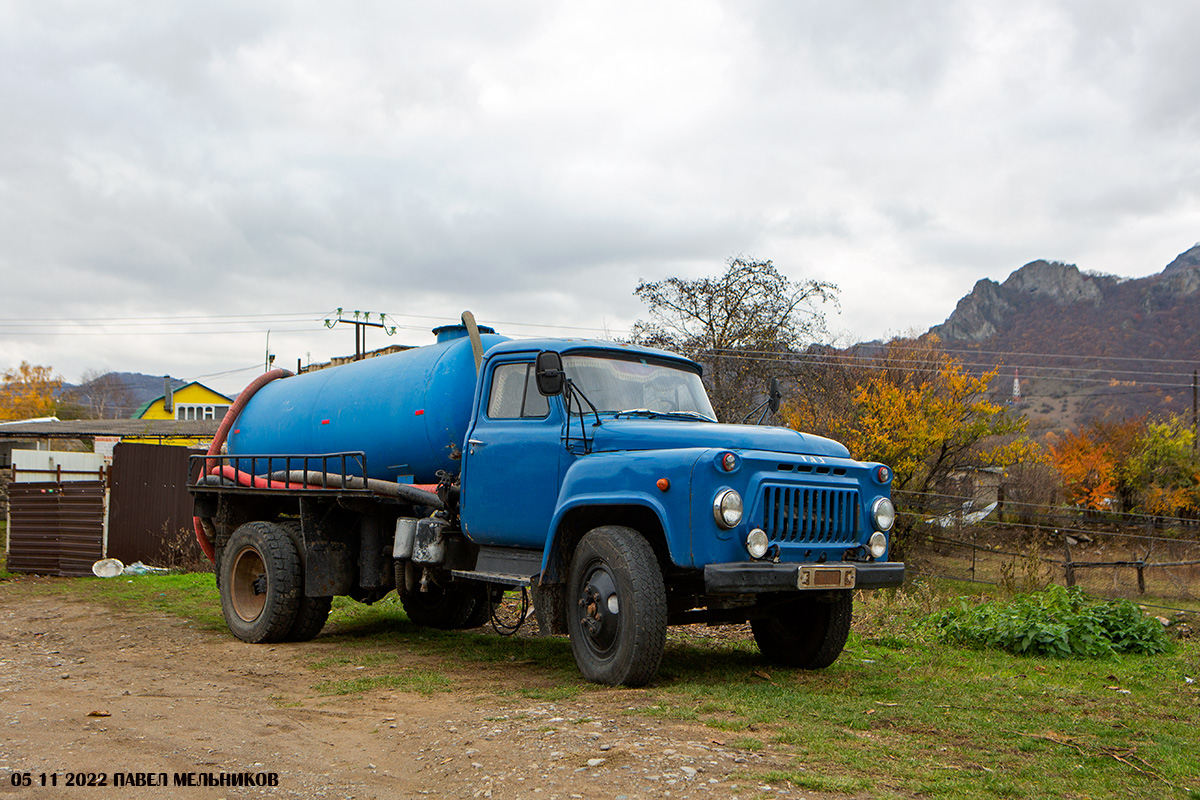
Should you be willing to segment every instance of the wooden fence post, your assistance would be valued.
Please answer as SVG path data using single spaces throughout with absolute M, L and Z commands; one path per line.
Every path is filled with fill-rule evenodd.
M 1064 566 L 1066 586 L 1071 587 L 1075 586 L 1075 569 L 1072 560 L 1071 552 L 1070 548 L 1069 537 L 1064 535 L 1063 540 L 1065 555 Z

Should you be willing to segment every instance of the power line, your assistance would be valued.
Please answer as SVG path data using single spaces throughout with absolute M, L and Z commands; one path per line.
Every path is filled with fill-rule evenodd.
M 1103 355 L 1086 355 L 1059 353 L 1031 353 L 1016 351 L 988 350 L 971 348 L 950 348 L 939 345 L 937 350 L 947 353 L 980 354 L 1011 356 L 1019 356 L 1025 358 L 1044 358 L 1083 359 L 1148 362 L 1180 363 L 1182 359 L 1113 356 Z M 916 344 L 909 345 L 902 342 L 905 340 L 893 340 L 889 342 L 880 344 L 864 343 L 854 347 L 874 346 L 880 348 L 915 349 L 924 349 L 924 345 Z
M 130 331 L 109 332 L 98 333 L 94 331 L 30 332 L 22 332 L 18 335 L 25 337 L 35 336 L 40 337 L 74 337 L 85 336 L 90 338 L 128 336 L 185 336 L 202 335 L 206 337 L 253 334 L 262 334 L 267 328 L 259 328 L 230 330 L 226 329 L 157 330 L 149 329 Z M 323 330 L 324 325 L 298 328 L 276 328 L 277 323 L 271 323 L 271 330 L 277 330 L 281 332 L 292 333 Z M 0 335 L 12 335 L 13 332 L 0 330 Z
M 942 369 L 942 365 L 925 364 L 928 362 L 903 361 L 886 364 L 872 363 L 866 358 L 850 365 L 853 369 L 877 371 L 901 370 L 918 374 L 937 375 Z M 743 355 L 742 351 L 728 350 L 717 350 L 719 358 L 762 363 L 793 364 L 797 362 L 812 361 L 817 357 L 786 353 L 766 356 Z M 1080 377 L 1040 377 L 1039 380 L 1053 380 L 1065 383 L 1111 385 L 1113 377 L 1084 378 Z M 1174 383 L 1141 381 L 1146 385 L 1165 388 L 1191 388 L 1190 375 L 1179 373 L 1180 378 L 1189 378 L 1187 383 Z M 841 366 L 833 359 L 829 359 L 829 366 Z M 705 359 L 702 354 L 694 358 L 702 363 Z M 1161 373 L 1168 376 L 1173 373 Z
M 136 317 L 74 317 L 64 320 L 49 320 L 45 318 L 0 318 L 0 324 L 47 325 L 55 325 L 70 322 L 81 324 L 99 323 L 104 324 L 143 323 L 209 320 L 217 321 L 238 319 L 248 321 L 271 321 L 293 317 L 317 319 L 334 312 L 316 311 L 318 312 L 300 312 L 229 314 L 184 315 L 156 316 L 141 315 Z

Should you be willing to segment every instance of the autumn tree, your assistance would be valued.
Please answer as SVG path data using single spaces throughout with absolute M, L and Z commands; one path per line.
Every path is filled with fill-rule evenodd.
M 62 379 L 54 374 L 52 368 L 47 366 L 35 366 L 23 361 L 18 368 L 6 370 L 0 378 L 0 420 L 19 420 L 54 415 L 56 406 L 55 394 L 62 385 Z
M 1069 504 L 1091 510 L 1129 511 L 1134 508 L 1136 500 L 1125 466 L 1134 453 L 1144 433 L 1147 422 L 1143 417 L 1118 421 L 1094 420 L 1078 430 L 1051 436 L 1050 457 L 1064 498 Z
M 1063 489 L 1066 501 L 1072 505 L 1091 510 L 1105 510 L 1115 505 L 1117 493 L 1118 467 L 1111 446 L 1091 428 L 1075 432 L 1068 432 L 1053 439 L 1050 450 L 1052 461 Z
M 1028 453 L 1028 441 L 1012 438 L 1024 431 L 1025 421 L 1008 413 L 1005 408 L 989 399 L 988 386 L 996 371 L 972 376 L 959 361 L 942 351 L 937 336 L 927 335 L 918 339 L 894 339 L 870 362 L 859 366 L 859 377 L 851 391 L 849 412 L 832 421 L 828 433 L 846 444 L 856 458 L 879 461 L 893 468 L 895 489 L 928 494 L 949 472 L 967 466 L 1004 465 Z M 799 407 L 821 400 L 808 394 L 793 401 L 787 415 L 799 428 L 804 418 L 816 415 Z
M 1172 416 L 1164 420 L 1148 422 L 1130 458 L 1121 465 L 1120 471 L 1136 498 L 1136 511 L 1156 516 L 1170 516 L 1194 513 L 1200 506 L 1200 461 L 1193 446 L 1194 432 L 1179 416 Z
M 952 472 L 968 467 L 1008 465 L 1040 458 L 1039 447 L 1023 436 L 1026 422 L 988 398 L 988 385 L 997 372 L 971 375 L 960 362 L 943 351 L 937 336 L 927 335 L 914 339 L 895 339 L 869 355 L 860 350 L 857 358 L 845 366 L 854 379 L 843 413 L 828 419 L 828 426 L 817 431 L 845 443 L 854 458 L 885 463 L 893 469 L 894 499 L 900 511 L 929 512 L 948 505 L 937 501 L 936 489 Z M 816 407 L 824 403 L 821 393 L 803 393 L 791 398 L 783 416 L 790 426 L 801 429 L 822 414 Z M 897 525 L 896 546 L 903 549 L 913 517 L 902 516 Z
M 683 353 L 705 365 L 704 379 L 720 421 L 737 422 L 757 403 L 771 377 L 787 369 L 792 353 L 825 333 L 824 303 L 836 303 L 838 288 L 831 283 L 813 280 L 789 281 L 771 262 L 740 258 L 731 259 L 722 275 L 691 280 L 674 277 L 652 282 L 640 282 L 633 293 L 648 306 L 649 319 L 635 323 L 632 339 L 638 343 Z

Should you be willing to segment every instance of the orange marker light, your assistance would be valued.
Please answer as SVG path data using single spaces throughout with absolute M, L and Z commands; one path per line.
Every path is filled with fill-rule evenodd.
M 670 487 L 670 481 L 666 478 L 661 478 L 657 480 L 656 485 L 658 489 L 664 492 L 668 491 Z

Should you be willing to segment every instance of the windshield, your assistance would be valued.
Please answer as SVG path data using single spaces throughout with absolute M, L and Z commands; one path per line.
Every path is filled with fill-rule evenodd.
M 630 412 L 701 417 L 715 421 L 716 417 L 698 374 L 670 363 L 643 358 L 635 360 L 594 355 L 564 355 L 563 360 L 565 374 L 577 385 L 600 412 Z

